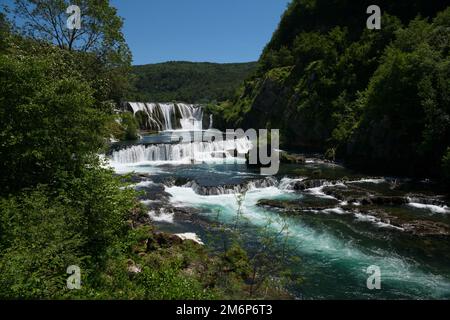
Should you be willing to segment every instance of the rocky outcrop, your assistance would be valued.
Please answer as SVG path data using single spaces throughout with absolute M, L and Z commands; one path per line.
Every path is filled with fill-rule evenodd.
M 302 191 L 307 189 L 320 187 L 328 183 L 328 181 L 324 179 L 306 179 L 308 180 L 299 181 L 294 184 L 293 189 Z
M 450 236 L 450 230 L 448 225 L 439 222 L 426 220 L 415 220 L 410 222 L 402 224 L 402 228 L 406 231 L 411 233 L 415 235 L 426 236 Z
M 353 215 L 361 221 L 361 217 L 367 217 L 368 222 L 380 224 L 386 227 L 390 227 L 395 230 L 417 236 L 425 237 L 430 236 L 442 236 L 446 237 L 450 236 L 450 228 L 447 224 L 437 221 L 422 219 L 415 219 L 407 216 L 399 215 L 377 207 L 380 205 L 399 205 L 405 203 L 406 198 L 400 197 L 374 197 L 372 198 L 366 198 L 367 202 L 363 201 L 358 206 L 351 204 L 337 207 L 332 202 L 319 204 L 310 203 L 306 201 L 297 201 L 275 200 L 263 199 L 257 202 L 259 206 L 269 207 L 277 209 L 281 214 L 290 215 L 317 214 L 321 212 L 325 214 L 336 214 L 343 217 Z
M 368 207 L 364 208 L 359 208 L 355 211 L 378 218 L 382 223 L 388 224 L 410 234 L 418 236 L 450 236 L 450 227 L 446 224 L 439 222 L 430 220 L 420 219 L 408 219 L 408 217 L 397 215 L 381 209 L 375 208 Z M 345 207 L 345 209 L 353 213 L 355 209 L 350 206 Z
M 160 232 L 153 232 L 152 237 L 148 238 L 146 245 L 147 250 L 146 251 L 148 252 L 156 250 L 159 248 L 167 248 L 176 245 L 180 245 L 183 241 L 181 238 L 173 234 L 171 234 Z
M 305 160 L 305 156 L 296 154 L 292 154 L 284 151 L 280 153 L 280 161 L 281 163 L 294 164 L 305 164 L 306 158 Z
M 269 207 L 283 210 L 285 213 L 298 214 L 307 211 L 319 211 L 329 209 L 334 207 L 334 206 L 327 204 L 320 205 L 318 204 L 315 205 L 296 201 L 271 200 L 268 199 L 263 199 L 258 201 L 258 206 Z

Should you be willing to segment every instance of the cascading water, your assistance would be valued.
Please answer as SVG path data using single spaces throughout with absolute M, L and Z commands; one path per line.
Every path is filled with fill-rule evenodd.
M 287 266 L 305 279 L 300 285 L 294 284 L 288 288 L 291 292 L 302 297 L 315 299 L 332 298 L 373 298 L 373 293 L 366 288 L 367 266 L 376 265 L 381 266 L 383 289 L 375 294 L 381 299 L 430 298 L 441 299 L 450 297 L 450 279 L 448 275 L 448 243 L 430 236 L 422 237 L 408 231 L 408 226 L 417 226 L 419 231 L 431 226 L 435 233 L 446 223 L 449 204 L 441 198 L 432 199 L 425 195 L 404 194 L 405 204 L 388 207 L 363 203 L 359 197 L 372 199 L 371 194 L 392 196 L 389 180 L 356 175 L 341 168 L 319 161 L 309 161 L 300 166 L 285 165 L 283 174 L 275 177 L 261 176 L 243 163 L 235 162 L 235 152 L 244 152 L 252 146 L 246 138 L 225 141 L 191 142 L 192 132 L 168 132 L 158 134 L 181 139 L 174 139 L 169 143 L 140 144 L 112 152 L 110 162 L 117 173 L 140 173 L 133 176 L 137 183 L 132 187 L 146 191 L 141 202 L 147 208 L 149 218 L 163 230 L 174 233 L 197 233 L 206 245 L 211 245 L 209 223 L 220 224 L 228 228 L 236 227 L 236 213 L 241 209 L 242 217 L 240 229 L 243 245 L 248 250 L 257 249 L 259 239 L 269 235 L 279 235 L 285 229 L 292 254 L 301 258 L 300 262 Z M 436 250 L 430 252 L 431 256 L 424 258 L 422 254 L 422 241 L 430 241 Z M 403 216 L 413 217 L 404 221 L 389 220 L 398 212 Z M 331 173 L 334 179 L 316 178 L 318 168 L 323 175 Z M 428 217 L 438 220 L 431 225 L 419 221 Z M 198 116 L 194 110 L 185 109 L 185 117 Z M 273 245 L 275 250 L 284 248 L 284 242 Z M 223 165 L 215 160 L 234 160 Z M 176 105 L 174 113 L 182 114 Z M 243 199 L 239 209 L 238 195 Z M 379 209 L 390 216 L 379 215 Z M 202 132 L 203 138 L 208 137 L 208 132 Z M 161 109 L 156 104 L 154 113 Z M 349 199 L 358 199 L 352 204 Z M 150 110 L 151 106 L 144 104 Z M 161 116 L 163 126 L 165 122 Z
M 146 119 L 144 124 L 147 129 L 158 131 L 183 130 L 202 130 L 203 114 L 203 108 L 199 105 L 179 103 L 152 103 L 132 102 L 128 102 L 128 104 L 135 116 L 140 111 Z M 212 118 L 211 116 L 209 129 L 212 129 Z
M 179 103 L 181 104 L 177 104 L 178 109 L 181 115 L 180 123 L 183 130 L 202 130 L 203 110 L 201 107 L 192 105 L 183 104 Z
M 239 139 L 209 142 L 196 142 L 173 144 L 137 145 L 124 149 L 113 152 L 111 158 L 114 163 L 121 164 L 132 164 L 141 162 L 170 161 L 178 162 L 182 161 L 186 162 L 201 161 L 213 161 L 221 159 L 229 159 L 234 158 L 234 150 L 242 154 L 248 152 L 252 147 L 252 143 L 246 138 Z
M 175 109 L 173 104 L 159 104 L 159 105 L 161 109 L 164 120 L 164 130 L 173 130 L 173 125 L 172 127 L 174 112 Z

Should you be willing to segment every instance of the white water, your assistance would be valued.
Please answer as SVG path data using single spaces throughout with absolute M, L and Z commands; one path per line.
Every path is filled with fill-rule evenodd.
M 141 188 L 148 187 L 152 185 L 154 185 L 154 183 L 150 180 L 144 180 L 146 181 L 142 181 L 138 183 L 131 185 L 131 187 L 137 188 Z
M 169 212 L 165 209 L 160 207 L 159 212 L 157 212 L 154 210 L 149 211 L 148 214 L 151 219 L 156 222 L 160 222 L 173 223 L 174 221 L 174 214 L 173 212 Z
M 315 196 L 325 199 L 333 199 L 337 200 L 334 196 L 328 195 L 323 192 L 324 187 L 331 186 L 335 186 L 346 187 L 346 185 L 342 183 L 337 183 L 325 182 L 322 186 L 313 188 L 310 188 L 306 190 L 309 193 Z
M 209 129 L 212 129 L 213 127 L 213 116 L 214 115 L 210 114 Z
M 182 117 L 180 120 L 182 130 L 202 130 L 203 109 L 198 106 L 190 105 L 179 103 L 181 104 L 177 104 L 178 109 Z
M 355 279 L 357 285 L 364 286 L 367 278 L 366 268 L 371 265 L 381 266 L 383 283 L 394 284 L 408 289 L 404 294 L 415 298 L 420 297 L 420 290 L 430 292 L 429 297 L 439 298 L 447 296 L 450 292 L 450 282 L 444 277 L 420 270 L 415 263 L 404 258 L 392 252 L 381 249 L 362 249 L 351 241 L 338 238 L 328 232 L 316 230 L 294 218 L 287 218 L 290 238 L 296 243 L 300 255 L 311 255 L 322 261 L 327 271 L 332 267 L 340 268 L 344 267 Z M 171 195 L 171 202 L 174 206 L 183 207 L 189 206 L 204 210 L 202 214 L 212 217 L 218 216 L 215 212 L 219 212 L 221 223 L 234 223 L 238 207 L 236 195 L 230 194 L 207 196 L 197 194 L 190 187 L 166 187 L 166 191 Z M 275 233 L 283 229 L 283 223 L 276 219 L 278 215 L 256 205 L 259 199 L 297 199 L 302 196 L 289 190 L 281 190 L 274 186 L 265 188 L 249 190 L 246 194 L 241 208 L 243 215 L 250 224 L 259 227 L 267 226 L 269 219 L 271 222 L 269 226 Z M 371 222 L 383 227 L 394 227 L 380 221 L 375 217 L 364 215 L 355 215 L 358 219 Z
M 244 158 L 235 158 L 233 154 L 234 149 L 241 154 L 248 152 L 252 147 L 252 143 L 246 138 L 239 138 L 241 139 L 209 142 L 195 142 L 180 144 L 175 144 L 141 145 L 137 145 L 124 149 L 118 151 L 114 151 L 111 157 L 111 163 L 115 168 L 115 164 L 123 165 L 150 164 L 162 164 L 166 163 L 179 164 L 186 164 L 198 162 L 211 162 L 215 163 L 227 160 L 236 160 L 239 162 L 245 162 Z
M 339 207 L 334 207 L 336 208 L 324 209 L 323 212 L 328 213 L 342 214 L 346 214 L 346 213 L 343 209 Z
M 379 227 L 384 228 L 391 228 L 396 229 L 401 231 L 405 230 L 403 228 L 399 227 L 393 225 L 388 223 L 382 222 L 382 220 L 374 216 L 366 214 L 361 214 L 363 213 L 356 212 L 354 215 L 358 221 L 369 222 L 374 224 Z
M 147 118 L 147 127 L 159 131 L 168 131 L 181 129 L 182 130 L 202 130 L 203 110 L 201 106 L 191 104 L 177 103 L 178 104 L 170 103 L 154 103 L 128 102 L 129 105 L 133 111 L 134 116 L 139 111 L 144 113 Z M 177 121 L 176 111 L 178 111 L 179 119 L 179 125 Z M 212 128 L 212 114 L 210 120 L 210 128 Z
M 172 125 L 174 113 L 175 109 L 173 104 L 168 104 L 160 103 L 159 106 L 162 112 L 164 121 L 164 130 L 171 130 L 173 129 Z
M 369 183 L 378 184 L 387 182 L 387 180 L 383 178 L 364 178 L 366 179 L 362 179 L 351 181 L 346 182 L 348 183 Z
M 293 186 L 296 182 L 300 182 L 304 180 L 306 180 L 306 178 L 298 178 L 294 179 L 290 178 L 284 178 L 280 181 L 279 185 L 279 189 L 284 190 L 293 190 Z
M 443 214 L 450 213 L 450 208 L 447 206 L 442 206 L 427 204 L 418 203 L 414 202 L 409 202 L 408 205 L 415 208 L 428 210 L 434 213 L 438 213 Z

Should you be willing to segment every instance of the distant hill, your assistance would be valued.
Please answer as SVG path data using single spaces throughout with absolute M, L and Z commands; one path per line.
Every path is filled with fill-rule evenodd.
M 236 90 L 246 78 L 256 70 L 256 62 L 244 63 L 229 63 L 225 64 L 209 63 L 181 62 L 167 62 L 165 63 L 153 64 L 133 66 L 133 73 L 136 77 L 133 91 L 130 94 L 128 100 L 151 101 L 181 101 L 191 103 L 205 103 L 219 101 L 223 101 L 233 96 Z

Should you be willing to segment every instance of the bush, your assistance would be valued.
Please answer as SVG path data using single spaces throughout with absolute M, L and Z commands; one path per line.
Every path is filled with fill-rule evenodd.
M 121 122 L 122 126 L 124 129 L 124 139 L 127 140 L 134 140 L 138 139 L 139 135 L 138 134 L 139 130 L 139 126 L 136 119 L 134 117 L 131 113 L 123 113 L 121 116 Z
M 0 177 L 1 193 L 5 194 L 42 183 L 55 183 L 55 173 L 66 172 L 74 174 L 92 161 L 92 155 L 97 152 L 102 145 L 106 117 L 104 113 L 94 108 L 93 90 L 79 75 L 68 66 L 59 52 L 55 51 L 51 54 L 34 57 L 27 56 L 17 57 L 5 55 L 0 56 L 0 134 L 2 141 L 0 145 Z
M 45 299 L 62 297 L 66 292 L 66 268 L 71 265 L 77 265 L 83 268 L 89 258 L 82 249 L 88 240 L 82 233 L 83 216 L 79 210 L 66 204 L 64 198 L 52 199 L 47 188 L 41 187 L 9 198 L 0 200 L 0 238 L 1 242 L 0 253 L 0 298 Z

